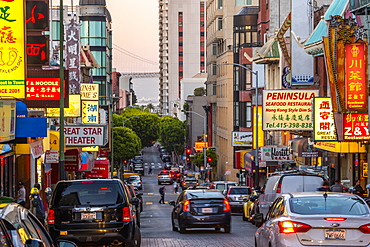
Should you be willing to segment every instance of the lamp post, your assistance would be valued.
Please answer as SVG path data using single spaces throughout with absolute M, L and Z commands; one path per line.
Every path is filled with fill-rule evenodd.
M 256 150 L 255 167 L 256 165 L 255 179 L 254 183 L 255 187 L 258 186 L 259 182 L 259 145 L 258 126 L 258 71 L 254 71 L 243 65 L 236 63 L 220 63 L 220 65 L 232 65 L 240 67 L 248 71 L 254 75 L 255 75 L 256 79 L 256 94 L 255 92 L 256 100 L 256 117 L 255 115 L 256 123 Z
M 64 88 L 64 52 L 63 54 L 64 48 L 64 25 L 63 20 L 64 22 L 63 15 L 63 0 L 60 0 L 59 12 L 60 18 L 59 17 L 60 24 L 59 22 L 60 34 L 60 48 L 59 61 L 60 91 L 60 95 L 61 93 L 59 105 L 60 111 L 60 123 L 59 152 L 59 180 L 64 180 L 66 176 L 65 175 L 64 162 L 65 164 L 64 145 L 65 147 L 64 134 L 64 94 L 63 96 Z
M 207 163 L 206 155 L 206 151 L 205 147 L 207 142 L 207 126 L 206 119 L 207 121 L 206 117 L 194 111 L 186 111 L 186 113 L 193 113 L 197 115 L 198 116 L 203 118 L 204 125 L 203 126 L 203 134 L 204 140 L 203 138 L 204 145 L 203 149 L 204 157 L 204 169 L 206 166 L 206 161 Z

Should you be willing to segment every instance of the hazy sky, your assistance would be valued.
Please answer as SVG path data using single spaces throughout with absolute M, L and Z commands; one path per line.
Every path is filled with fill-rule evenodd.
M 158 47 L 159 42 L 158 39 L 159 35 L 158 24 L 158 0 L 106 0 L 108 9 L 110 12 L 112 17 L 113 33 L 113 43 L 134 54 L 147 59 L 151 61 L 158 62 Z M 158 70 L 158 66 L 151 66 L 134 59 L 129 58 L 121 53 L 117 53 L 123 55 L 118 57 L 113 58 L 115 68 L 124 67 L 124 70 L 129 72 L 140 69 L 146 66 L 150 66 L 151 67 L 143 70 Z M 126 60 L 132 61 L 129 64 Z M 130 66 L 134 68 L 126 68 Z

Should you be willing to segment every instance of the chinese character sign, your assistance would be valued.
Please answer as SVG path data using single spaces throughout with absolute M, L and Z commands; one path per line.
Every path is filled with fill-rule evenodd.
M 49 23 L 49 7 L 48 2 L 42 1 L 29 1 L 27 0 L 26 3 L 26 27 L 28 30 L 35 29 L 39 29 L 44 30 L 48 29 Z
M 25 37 L 24 5 L 25 1 L 21 0 L 0 0 L 0 97 L 25 98 Z
M 263 90 L 263 130 L 313 130 L 312 115 L 312 102 L 313 98 L 318 96 L 318 90 Z
M 345 47 L 346 58 L 345 63 L 345 91 L 346 109 L 351 110 L 362 109 L 366 109 L 367 105 L 367 90 L 368 92 L 367 83 L 368 83 L 366 71 L 367 67 L 367 51 L 365 54 L 365 44 L 346 44 Z
M 80 34 L 79 25 L 72 19 L 70 23 L 66 26 L 66 61 L 65 65 L 67 70 L 69 70 L 69 94 L 80 94 L 80 42 L 79 44 Z
M 315 97 L 314 100 L 314 141 L 333 141 L 337 140 L 336 132 L 336 128 L 334 120 L 334 116 L 332 110 L 332 105 L 331 98 L 327 97 Z
M 82 101 L 82 123 L 97 124 L 99 123 L 99 105 L 98 101 Z
M 370 136 L 368 128 L 368 125 L 369 117 L 368 113 L 344 113 L 343 120 L 343 139 L 346 141 L 370 140 Z
M 26 99 L 29 100 L 60 100 L 60 78 L 34 78 L 30 77 L 32 78 L 27 78 L 26 91 L 27 91 L 26 95 Z
M 48 39 L 44 36 L 27 36 L 26 50 L 27 58 L 27 63 L 30 64 L 37 64 L 44 65 L 48 64 L 49 61 L 48 56 L 49 52 L 48 51 Z

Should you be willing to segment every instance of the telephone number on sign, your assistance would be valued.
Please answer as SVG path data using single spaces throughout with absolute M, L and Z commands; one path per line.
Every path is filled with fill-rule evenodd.
M 300 129 L 308 129 L 313 128 L 313 124 L 311 123 L 266 123 L 266 128 L 283 128 Z

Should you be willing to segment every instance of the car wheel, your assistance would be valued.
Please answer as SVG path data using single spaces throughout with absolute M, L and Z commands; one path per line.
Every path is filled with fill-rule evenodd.
M 257 243 L 257 239 L 255 237 L 254 239 L 255 247 L 258 247 Z
M 136 247 L 140 247 L 141 245 L 141 232 L 139 228 L 137 226 L 135 233 L 135 241 L 134 246 Z
M 217 227 L 216 226 L 215 231 L 220 231 L 220 229 L 221 228 Z
M 185 234 L 186 232 L 186 228 L 185 227 L 181 227 L 180 225 L 179 230 L 179 231 L 181 234 Z
M 173 218 L 171 216 L 172 220 L 171 218 L 172 226 L 172 231 L 178 231 L 178 228 L 175 226 Z
M 231 227 L 230 225 L 225 225 L 224 228 L 224 232 L 226 233 L 230 233 Z

